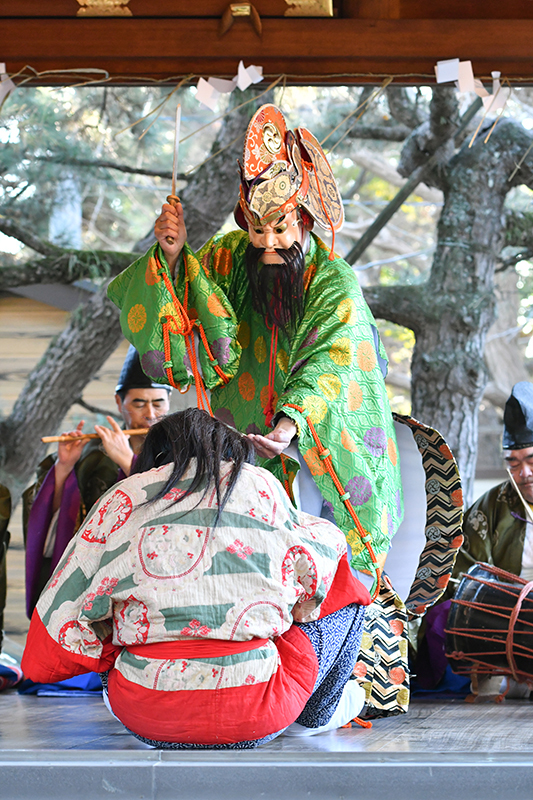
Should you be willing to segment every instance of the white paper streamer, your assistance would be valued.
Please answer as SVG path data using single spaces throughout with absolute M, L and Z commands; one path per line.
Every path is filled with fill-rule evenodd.
M 474 78 L 471 61 L 460 61 L 456 58 L 437 62 L 435 69 L 437 83 L 455 82 L 458 89 L 462 92 L 475 92 L 482 100 L 486 111 L 496 111 L 502 109 L 510 97 L 511 87 L 502 87 L 500 81 L 501 73 L 497 71 L 491 73 L 493 78 L 492 93 L 487 91 L 480 80 Z
M 196 99 L 201 103 L 209 108 L 213 111 L 215 111 L 221 93 L 207 81 L 203 78 L 200 78 L 197 85 L 197 90 Z
M 502 87 L 500 81 L 501 73 L 498 71 L 493 71 L 492 74 L 493 81 L 492 94 L 490 95 L 483 96 L 483 102 L 485 109 L 492 112 L 503 108 L 509 99 L 511 92 L 510 87 Z
M 459 68 L 460 62 L 458 58 L 446 60 L 437 62 L 435 69 L 437 84 L 454 81 L 458 81 L 459 77 Z
M 465 61 L 459 63 L 457 87 L 462 92 L 476 92 L 476 83 L 473 72 L 471 61 Z
M 228 80 L 210 77 L 207 82 L 216 89 L 220 94 L 229 93 L 233 91 L 237 84 L 236 79 L 230 81 Z
M 223 94 L 231 93 L 237 86 L 242 92 L 253 84 L 260 83 L 263 79 L 263 70 L 262 66 L 251 65 L 246 68 L 242 60 L 239 63 L 237 75 L 231 81 L 223 79 L 215 78 L 210 77 L 207 81 L 201 77 L 198 81 L 196 99 L 203 104 L 215 112 L 219 98 Z
M 8 76 L 6 71 L 6 67 L 5 63 L 0 63 L 0 106 L 6 98 L 16 87 L 12 80 Z

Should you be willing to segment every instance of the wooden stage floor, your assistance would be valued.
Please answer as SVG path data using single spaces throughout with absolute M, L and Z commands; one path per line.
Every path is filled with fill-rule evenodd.
M 375 721 L 372 729 L 343 729 L 303 739 L 281 737 L 254 751 L 167 752 L 154 750 L 135 740 L 107 711 L 100 697 L 61 698 L 22 696 L 10 690 L 0 695 L 0 797 L 4 800 L 62 798 L 96 799 L 103 798 L 195 798 L 227 798 L 248 800 L 278 798 L 317 800 L 380 797 L 396 800 L 416 800 L 423 797 L 433 800 L 482 800 L 533 797 L 533 705 L 528 701 L 507 701 L 502 704 L 468 704 L 462 701 L 412 703 L 409 714 Z

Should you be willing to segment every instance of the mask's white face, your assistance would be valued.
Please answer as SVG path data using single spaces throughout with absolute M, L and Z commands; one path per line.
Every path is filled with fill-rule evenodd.
M 278 263 L 280 259 L 275 249 L 288 249 L 296 242 L 303 246 L 304 237 L 307 233 L 299 219 L 297 209 L 295 209 L 289 213 L 261 226 L 253 226 L 248 223 L 248 230 L 251 243 L 255 248 L 264 248 L 265 251 L 261 257 L 260 261 L 266 264 Z

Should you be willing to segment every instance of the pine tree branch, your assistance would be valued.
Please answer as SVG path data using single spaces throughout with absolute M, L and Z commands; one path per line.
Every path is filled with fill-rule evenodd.
M 420 110 L 410 99 L 406 89 L 395 85 L 391 85 L 387 87 L 386 92 L 390 113 L 397 123 L 410 129 L 414 129 L 423 122 L 423 118 L 420 113 Z
M 414 170 L 404 185 L 395 196 L 382 211 L 347 255 L 345 260 L 353 265 L 361 256 L 378 234 L 409 196 L 441 160 L 444 152 L 447 148 L 449 142 L 444 142 Z M 453 130 L 453 137 L 466 127 L 481 106 L 481 99 L 477 97 L 461 119 L 459 126 Z
M 99 407 L 89 404 L 81 397 L 79 397 L 72 403 L 78 405 L 92 413 L 98 415 L 106 416 L 104 417 L 110 416 L 122 424 L 123 419 L 121 415 L 115 411 L 111 410 L 103 409 Z
M 506 213 L 506 218 L 504 236 L 504 246 L 520 247 L 524 250 L 533 250 L 533 212 L 507 210 Z
M 17 239 L 18 241 L 45 256 L 58 257 L 64 253 L 64 249 L 49 242 L 42 240 L 12 220 L 0 215 L 0 231 L 7 236 Z
M 130 253 L 103 251 L 85 251 L 67 250 L 58 255 L 50 256 L 28 261 L 23 263 L 0 265 L 0 290 L 7 290 L 17 287 L 44 283 L 49 284 L 70 284 L 83 279 L 98 279 L 116 276 L 135 259 L 135 255 Z
M 457 129 L 460 121 L 459 114 L 459 106 L 455 87 L 436 85 L 432 91 L 432 100 L 430 104 L 430 115 L 429 120 L 431 133 L 433 140 L 433 150 L 449 139 L 453 139 L 457 134 Z
M 362 125 L 356 124 L 352 130 L 347 134 L 346 138 L 350 140 L 359 139 L 366 139 L 387 141 L 400 142 L 405 140 L 411 134 L 411 128 L 401 124 L 385 125 Z M 332 136 L 328 141 L 328 146 L 334 145 L 336 140 L 343 134 L 341 129 L 336 137 Z
M 105 286 L 72 314 L 66 327 L 50 344 L 45 355 L 32 371 L 9 416 L 0 422 L 0 483 L 8 484 L 15 499 L 34 470 L 37 459 L 43 455 L 45 449 L 39 437 L 48 432 L 54 433 L 74 400 L 80 396 L 86 384 L 113 351 L 122 338 L 118 309 L 106 296 Z
M 170 181 L 172 178 L 172 172 L 168 170 L 154 170 L 131 166 L 114 162 L 95 159 L 82 159 L 63 156 L 58 154 L 53 156 L 33 156 L 37 160 L 49 163 L 54 163 L 91 168 L 98 168 L 113 169 L 124 173 L 154 177 L 159 177 Z M 177 178 L 180 181 L 188 181 L 190 177 L 183 173 L 178 173 Z
M 383 319 L 410 329 L 417 334 L 426 323 L 426 316 L 425 311 L 427 304 L 426 283 L 418 286 L 395 285 L 391 286 L 378 285 L 363 287 L 363 294 L 374 316 L 378 319 Z

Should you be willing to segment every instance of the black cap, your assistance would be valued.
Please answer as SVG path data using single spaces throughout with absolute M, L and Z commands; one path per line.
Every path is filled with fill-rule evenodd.
M 145 374 L 142 368 L 138 353 L 134 346 L 130 345 L 121 371 L 118 383 L 115 388 L 115 392 L 123 391 L 126 392 L 132 389 L 151 389 L 149 388 L 159 389 L 163 388 L 170 392 L 172 387 L 155 382 Z
M 510 396 L 506 403 L 504 411 L 504 428 L 502 445 L 504 450 L 516 450 L 528 447 L 533 447 L 533 384 L 527 381 L 523 381 L 514 385 Z

